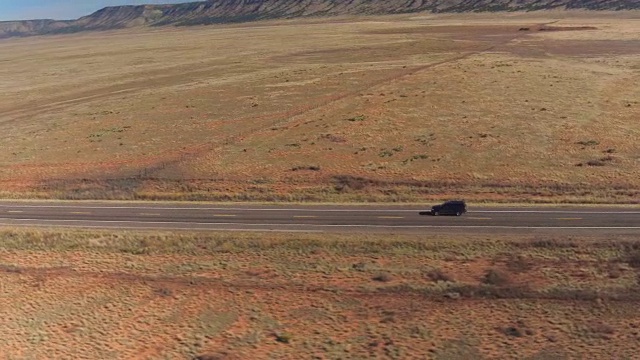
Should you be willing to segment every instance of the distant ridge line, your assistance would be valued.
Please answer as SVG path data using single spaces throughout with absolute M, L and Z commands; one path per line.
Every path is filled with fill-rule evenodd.
M 151 26 L 187 26 L 238 23 L 272 19 L 288 19 L 306 17 L 325 17 L 345 15 L 378 15 L 426 12 L 435 13 L 500 12 L 549 10 L 553 9 L 606 11 L 640 10 L 640 1 L 634 0 L 353 0 L 349 1 L 339 0 L 212 0 L 168 5 L 135 5 L 107 7 L 75 20 L 53 20 L 47 19 L 0 22 L 0 38 L 95 31 Z

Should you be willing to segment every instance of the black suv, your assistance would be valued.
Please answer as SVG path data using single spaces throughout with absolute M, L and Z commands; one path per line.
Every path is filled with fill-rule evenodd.
M 466 203 L 463 201 L 447 201 L 441 204 L 433 206 L 431 210 L 426 212 L 420 212 L 421 215 L 432 215 L 436 216 L 441 215 L 454 215 L 459 216 L 467 212 Z

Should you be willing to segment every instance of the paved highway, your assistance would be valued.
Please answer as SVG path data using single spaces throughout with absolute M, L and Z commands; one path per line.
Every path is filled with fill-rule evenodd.
M 123 229 L 194 230 L 341 232 L 434 233 L 571 233 L 633 234 L 640 235 L 640 206 L 630 207 L 547 207 L 485 207 L 469 205 L 469 212 L 461 217 L 421 216 L 418 212 L 429 208 L 430 203 L 424 206 L 334 205 L 240 205 L 103 202 L 24 202 L 0 201 L 0 226 L 106 228 Z

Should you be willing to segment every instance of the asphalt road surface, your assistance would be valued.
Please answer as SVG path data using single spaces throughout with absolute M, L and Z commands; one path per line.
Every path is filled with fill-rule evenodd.
M 298 232 L 373 232 L 396 233 L 510 233 L 532 234 L 539 233 L 592 234 L 625 234 L 640 235 L 640 206 L 630 207 L 565 207 L 485 207 L 468 205 L 468 212 L 462 216 L 429 216 L 419 215 L 420 211 L 428 210 L 432 204 L 404 206 L 302 205 L 239 205 L 107 202 L 24 202 L 0 201 L 0 226 L 130 229 L 186 230 L 269 231 Z

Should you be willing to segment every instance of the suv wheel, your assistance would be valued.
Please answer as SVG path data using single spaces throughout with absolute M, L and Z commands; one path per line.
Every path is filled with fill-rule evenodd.
M 437 212 L 436 210 L 433 215 L 436 216 L 440 215 L 439 214 L 438 210 Z
M 456 212 L 456 216 L 461 216 L 461 212 L 457 211 L 459 212 Z

